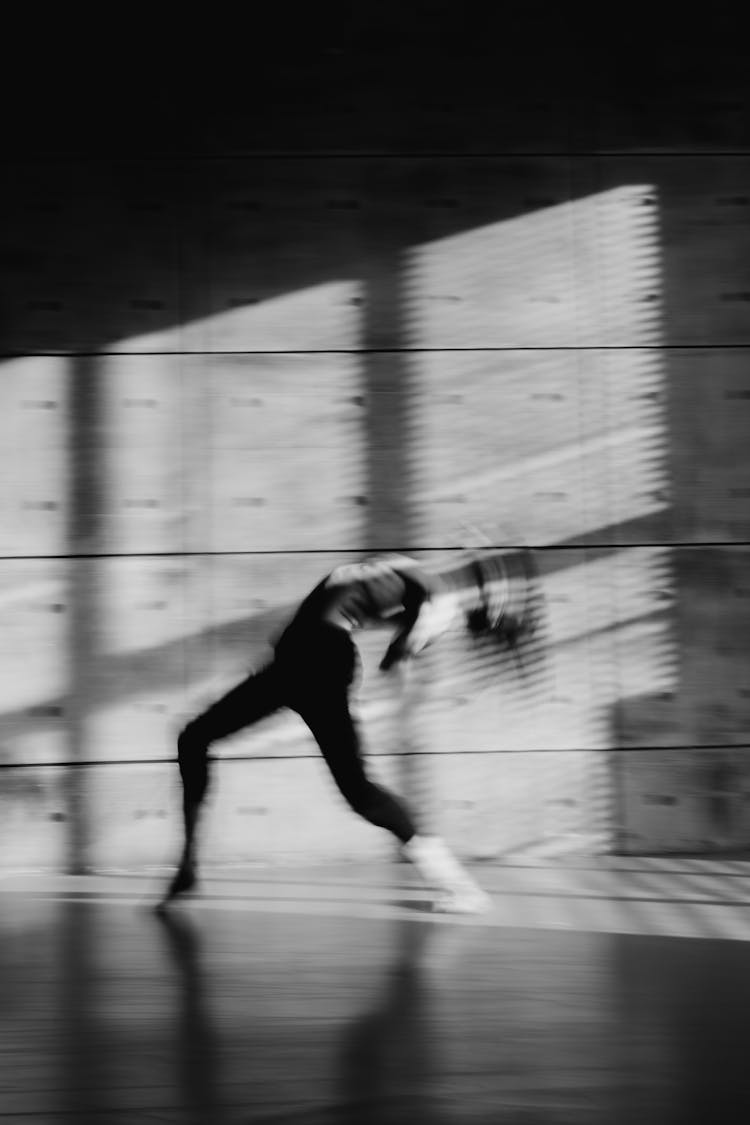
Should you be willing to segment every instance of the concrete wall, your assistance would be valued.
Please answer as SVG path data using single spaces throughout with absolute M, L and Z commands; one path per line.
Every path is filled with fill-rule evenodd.
M 746 79 L 726 27 L 715 43 L 643 38 L 591 43 L 568 21 L 562 29 L 510 20 L 501 68 L 491 39 L 433 16 L 426 32 L 416 3 L 394 41 L 387 25 L 336 24 L 317 39 L 286 42 L 284 67 L 261 63 L 209 91 L 184 84 L 179 102 L 149 96 L 171 73 L 157 61 L 130 103 L 114 78 L 98 115 L 76 81 L 58 118 L 33 106 L 10 142 L 14 148 L 2 189 L 4 302 L 0 375 L 0 603 L 4 696 L 0 725 L 1 863 L 114 867 L 170 862 L 179 830 L 173 738 L 182 721 L 266 657 L 268 635 L 332 563 L 375 547 L 413 548 L 429 562 L 449 556 L 477 524 L 496 541 L 537 546 L 548 608 L 550 665 L 543 689 L 525 683 L 511 662 L 470 653 L 459 636 L 449 639 L 408 701 L 375 670 L 384 637 L 365 638 L 361 710 L 374 772 L 408 792 L 425 818 L 467 853 L 488 858 L 521 849 L 718 850 L 748 845 L 747 545 L 750 149 L 745 125 Z M 299 719 L 283 715 L 225 742 L 206 828 L 206 854 L 217 861 L 390 854 L 389 840 L 344 810 Z

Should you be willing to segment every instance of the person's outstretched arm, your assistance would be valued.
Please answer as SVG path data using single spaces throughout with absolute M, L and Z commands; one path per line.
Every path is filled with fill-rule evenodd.
M 381 670 L 386 671 L 396 663 L 417 655 L 429 644 L 447 630 L 454 618 L 456 610 L 454 599 L 433 580 L 424 575 L 416 565 L 412 567 L 399 567 L 398 572 L 405 584 L 404 611 L 399 620 L 399 627 L 380 663 Z

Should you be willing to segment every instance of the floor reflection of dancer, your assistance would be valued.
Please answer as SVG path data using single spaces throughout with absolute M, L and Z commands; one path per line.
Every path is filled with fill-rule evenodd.
M 427 925 L 411 921 L 398 923 L 393 935 L 378 933 L 379 942 L 389 938 L 395 945 L 395 959 L 388 968 L 372 1003 L 373 988 L 368 989 L 369 1007 L 343 1028 L 338 1063 L 339 1086 L 336 1107 L 343 1122 L 345 1113 L 359 1125 L 383 1125 L 396 1121 L 432 1122 L 436 1120 L 436 1084 L 440 1078 L 439 1058 L 435 1058 L 441 1035 L 440 1021 L 432 1018 L 429 973 L 424 970 L 425 952 L 433 942 L 477 932 L 475 928 Z M 367 980 L 374 974 L 370 968 Z
M 368 1007 L 342 1028 L 338 1058 L 338 1086 L 335 1110 L 327 1120 L 355 1122 L 359 1125 L 393 1125 L 397 1122 L 442 1123 L 458 1120 L 450 1112 L 450 1102 L 455 1104 L 455 1090 L 446 1075 L 450 1073 L 451 1034 L 456 1031 L 456 1022 L 445 1018 L 444 1000 L 461 988 L 464 982 L 455 969 L 472 963 L 481 949 L 481 930 L 474 927 L 425 924 L 411 920 L 400 920 L 386 931 L 381 926 L 360 953 L 371 957 L 366 982 L 376 984 L 382 970 L 376 969 L 381 948 L 392 949 L 393 960 L 382 975 L 378 988 L 367 987 Z
M 500 556 L 485 553 L 438 575 L 428 575 L 413 558 L 390 554 L 336 568 L 307 597 L 275 644 L 273 661 L 250 676 L 187 725 L 178 738 L 178 758 L 183 787 L 184 846 L 179 865 L 162 905 L 196 885 L 196 831 L 200 807 L 208 787 L 208 748 L 214 742 L 256 722 L 285 706 L 300 714 L 316 740 L 338 788 L 353 810 L 372 824 L 388 830 L 402 843 L 404 857 L 412 863 L 426 884 L 438 891 L 435 908 L 458 913 L 485 910 L 490 901 L 439 837 L 418 834 L 412 815 L 402 800 L 367 777 L 356 726 L 349 709 L 349 696 L 358 660 L 352 633 L 362 628 L 392 623 L 397 628 L 379 666 L 385 672 L 415 657 L 459 619 L 475 634 L 492 633 L 513 644 L 524 623 L 514 604 L 514 584 Z

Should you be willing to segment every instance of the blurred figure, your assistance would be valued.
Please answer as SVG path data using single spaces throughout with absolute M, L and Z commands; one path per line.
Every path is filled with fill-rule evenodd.
M 196 880 L 196 833 L 199 811 L 208 787 L 208 750 L 210 745 L 286 706 L 298 713 L 311 731 L 341 793 L 357 814 L 392 833 L 402 843 L 404 858 L 413 863 L 426 885 L 438 891 L 435 909 L 460 913 L 487 910 L 490 900 L 438 837 L 419 834 L 409 809 L 401 799 L 367 777 L 356 726 L 349 709 L 349 696 L 359 659 L 352 635 L 359 629 L 392 624 L 396 629 L 379 666 L 384 673 L 407 664 L 458 621 L 475 637 L 491 635 L 517 649 L 521 638 L 534 628 L 527 579 L 514 576 L 499 552 L 483 551 L 439 574 L 429 575 L 414 559 L 393 554 L 337 567 L 308 595 L 274 645 L 273 662 L 250 676 L 187 725 L 178 738 L 178 759 L 183 787 L 184 846 L 178 868 L 161 905 L 194 887 Z

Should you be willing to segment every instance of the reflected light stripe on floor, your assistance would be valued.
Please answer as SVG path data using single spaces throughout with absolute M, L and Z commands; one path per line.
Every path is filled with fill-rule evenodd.
M 372 882 L 357 869 L 357 876 L 315 874 L 265 872 L 263 877 L 206 878 L 203 892 L 174 907 L 178 910 L 347 916 L 362 918 L 405 918 L 437 924 L 465 924 L 503 928 L 553 929 L 750 941 L 750 889 L 742 879 L 726 880 L 726 869 L 714 864 L 712 873 L 682 875 L 652 868 L 642 873 L 601 870 L 593 863 L 583 870 L 538 867 L 489 867 L 476 869 L 479 878 L 492 895 L 493 908 L 487 915 L 465 916 L 432 912 L 430 894 L 397 869 L 383 879 L 383 866 L 373 868 Z M 150 909 L 157 900 L 163 880 L 140 876 L 6 875 L 0 882 L 10 914 L 13 896 L 60 901 L 86 901 L 140 910 Z M 747 864 L 742 874 L 750 875 Z

